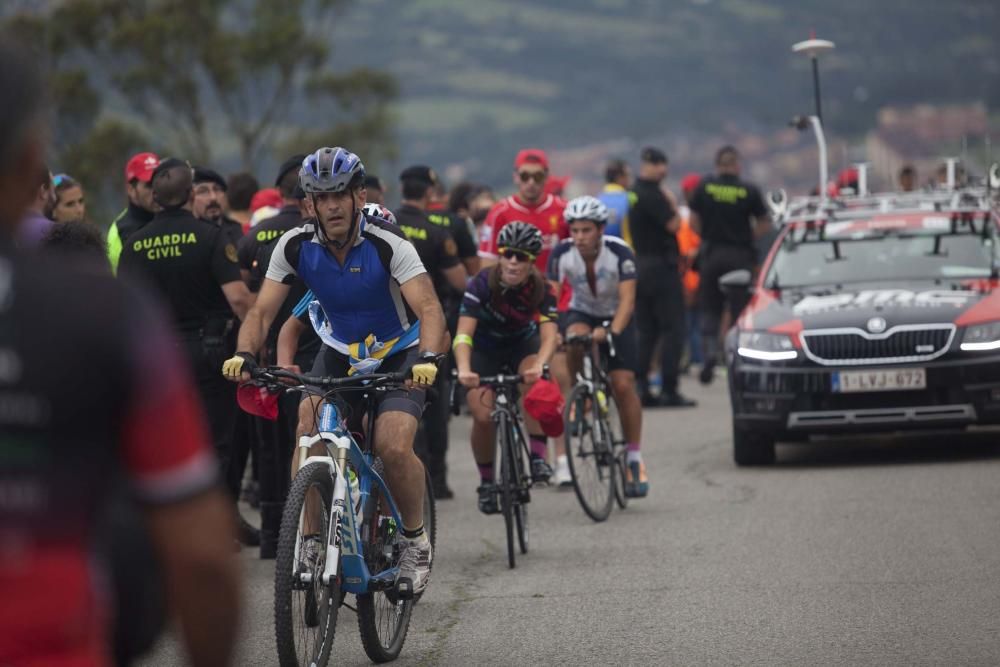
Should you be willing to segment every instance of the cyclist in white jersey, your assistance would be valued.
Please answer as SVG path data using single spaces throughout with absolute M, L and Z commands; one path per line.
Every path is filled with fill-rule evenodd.
M 564 214 L 571 236 L 557 245 L 551 254 L 548 265 L 548 278 L 558 291 L 565 281 L 572 291 L 569 307 L 561 321 L 564 337 L 592 333 L 597 342 L 606 345 L 610 335 L 616 354 L 609 359 L 609 374 L 613 393 L 619 407 L 628 450 L 626 494 L 632 497 L 644 497 L 648 492 L 648 480 L 640 449 L 642 418 L 641 404 L 636 390 L 635 377 L 637 343 L 633 315 L 636 291 L 636 265 L 634 253 L 622 239 L 602 234 L 610 214 L 607 207 L 595 197 L 583 196 L 568 202 Z M 578 346 L 567 349 L 571 377 L 575 377 L 581 366 L 583 352 Z

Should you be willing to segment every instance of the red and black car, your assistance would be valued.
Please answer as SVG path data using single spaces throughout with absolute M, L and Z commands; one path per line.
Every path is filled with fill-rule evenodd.
M 926 428 L 965 428 L 971 425 L 1000 423 L 1000 216 L 990 193 L 982 190 L 907 196 L 885 195 L 853 201 L 831 201 L 802 215 L 790 216 L 757 278 L 751 302 L 727 337 L 726 348 L 733 418 L 734 458 L 739 466 L 774 462 L 776 441 L 803 441 L 815 434 L 891 431 Z M 726 290 L 744 288 L 751 282 L 748 272 L 732 272 L 720 281 Z

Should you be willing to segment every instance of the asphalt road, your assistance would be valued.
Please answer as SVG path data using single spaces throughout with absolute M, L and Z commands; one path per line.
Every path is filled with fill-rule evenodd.
M 683 389 L 701 404 L 690 411 L 646 411 L 644 451 L 652 482 L 651 495 L 597 525 L 585 516 L 572 492 L 544 489 L 532 494 L 530 553 L 507 570 L 502 517 L 480 515 L 474 506 L 477 475 L 466 445 L 469 421 L 457 418 L 452 427 L 451 482 L 458 499 L 439 503 L 438 547 L 430 589 L 416 609 L 399 665 L 585 664 L 716 665 L 1000 665 L 1000 439 L 994 434 L 909 436 L 779 447 L 779 464 L 767 469 L 737 469 L 731 462 L 728 402 L 721 382 L 707 391 L 689 381 Z M 246 607 L 239 665 L 276 665 L 272 617 L 273 561 L 261 562 L 249 551 L 241 555 L 246 575 Z M 342 609 L 331 665 L 369 664 L 360 644 L 354 613 Z M 169 640 L 145 665 L 182 664 Z

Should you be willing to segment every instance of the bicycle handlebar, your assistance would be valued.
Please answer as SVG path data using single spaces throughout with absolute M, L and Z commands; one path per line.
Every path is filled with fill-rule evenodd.
M 594 341 L 594 337 L 592 332 L 585 334 L 576 334 L 565 337 L 565 344 L 591 345 Z M 606 343 L 608 344 L 610 357 L 616 357 L 614 342 L 614 335 L 610 328 L 610 322 L 603 322 L 602 326 L 606 331 Z
M 282 368 L 275 367 L 255 368 L 251 373 L 251 378 L 258 381 L 279 383 L 283 380 L 292 380 L 302 385 L 330 389 L 359 386 L 367 384 L 376 386 L 390 384 L 403 384 L 409 377 L 409 372 L 379 373 L 349 376 L 345 377 L 323 376 L 311 376 L 292 372 Z

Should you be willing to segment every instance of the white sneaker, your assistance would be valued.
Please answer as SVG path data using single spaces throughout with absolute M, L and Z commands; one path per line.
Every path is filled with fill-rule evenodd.
M 561 488 L 571 487 L 573 484 L 572 476 L 569 467 L 567 457 L 564 455 L 557 457 L 555 476 L 555 481 L 557 486 Z
M 413 540 L 401 536 L 400 542 L 402 549 L 398 565 L 398 571 L 396 583 L 397 594 L 404 599 L 409 599 L 423 592 L 427 586 L 430 574 L 432 555 L 432 546 L 426 533 Z

